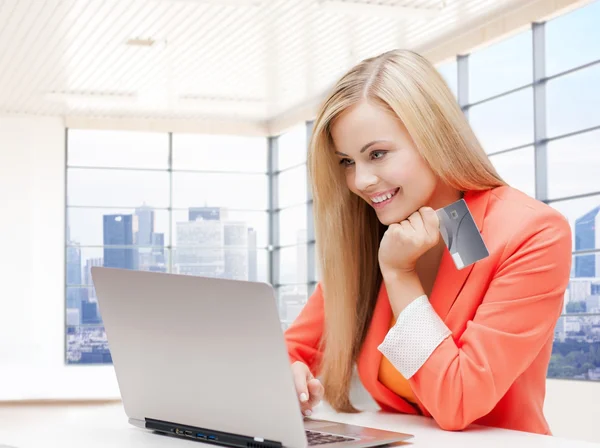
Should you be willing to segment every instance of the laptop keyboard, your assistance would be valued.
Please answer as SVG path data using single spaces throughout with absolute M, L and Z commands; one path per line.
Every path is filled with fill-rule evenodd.
M 306 434 L 309 446 L 313 446 L 326 444 L 344 442 L 356 440 L 355 438 L 342 436 L 334 434 L 324 433 L 310 430 L 306 430 Z

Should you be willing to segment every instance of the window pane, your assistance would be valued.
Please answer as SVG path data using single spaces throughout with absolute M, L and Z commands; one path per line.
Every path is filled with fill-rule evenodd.
M 93 287 L 68 287 L 66 290 L 66 320 L 67 326 L 78 326 L 85 322 L 85 324 L 96 323 L 96 324 L 100 322 L 98 313 L 88 312 L 93 310 L 91 307 L 87 307 L 86 304 L 90 302 L 96 302 L 97 298 Z M 86 311 L 85 315 L 82 315 L 82 311 Z
M 280 209 L 282 208 L 302 203 L 307 201 L 307 169 L 306 165 L 300 166 L 281 173 L 277 176 L 279 200 L 278 204 Z
M 219 242 L 219 247 L 229 240 L 230 236 L 246 233 L 247 244 L 252 247 L 265 248 L 268 244 L 268 212 L 234 211 L 216 207 L 189 208 L 189 211 L 173 211 L 173 242 L 174 246 L 190 245 L 195 246 L 207 245 L 209 241 Z
M 557 198 L 595 192 L 600 192 L 600 177 L 598 171 L 600 164 L 600 131 L 594 131 L 567 138 L 549 142 L 547 146 L 548 168 L 548 193 L 550 198 Z
M 169 137 L 167 133 L 154 133 L 119 131 L 93 130 L 68 130 L 68 166 L 112 167 L 156 169 L 168 169 Z
M 577 276 L 576 266 L 587 263 L 577 263 L 577 259 L 588 259 L 589 255 L 577 255 L 573 257 L 573 265 L 574 269 L 572 273 L 572 277 L 568 286 L 565 298 L 565 308 L 563 312 L 566 314 L 581 313 L 596 313 L 600 314 L 600 276 L 594 275 L 582 276 L 584 275 Z M 600 252 L 596 255 L 600 258 Z
M 221 207 L 243 209 L 266 210 L 268 206 L 268 176 L 261 174 L 227 174 L 193 173 L 173 172 L 173 206 L 177 208 L 200 207 Z
M 589 5 L 581 8 L 552 20 L 546 23 L 545 27 L 547 75 L 551 75 L 580 66 L 593 61 L 600 59 L 600 28 L 598 24 L 600 20 L 600 1 L 595 1 Z
M 588 380 L 600 381 L 600 316 L 581 317 L 569 316 L 562 316 L 558 321 L 555 331 L 555 338 L 547 377 L 552 378 L 558 378 Z
M 501 177 L 511 186 L 535 198 L 535 168 L 534 151 L 533 146 L 492 156 L 489 157 Z
M 457 96 L 457 85 L 458 81 L 457 66 L 457 62 L 455 58 L 453 61 L 445 63 L 437 67 L 438 70 L 446 82 L 453 93 L 456 98 Z
M 165 210 L 156 210 L 146 207 L 127 210 L 122 209 L 68 208 L 67 213 L 68 217 L 67 242 L 91 246 L 110 244 L 111 232 L 117 232 L 121 233 L 126 231 L 133 236 L 127 245 L 160 246 L 169 245 L 169 213 Z M 120 221 L 116 221 L 118 217 L 122 217 Z
M 140 207 L 144 205 L 150 207 L 165 208 L 169 207 L 169 172 L 152 172 L 119 170 L 81 169 L 69 168 L 67 172 L 67 205 L 115 207 Z
M 307 283 L 307 246 L 305 245 L 289 247 L 279 249 L 279 259 L 280 263 L 279 270 L 280 275 L 279 284 L 288 284 Z
M 469 103 L 476 102 L 533 82 L 532 54 L 532 38 L 531 29 L 524 32 L 482 49 L 476 51 L 470 55 L 468 60 L 469 74 Z
M 600 212 L 600 195 L 585 198 L 554 202 L 549 204 L 567 217 L 571 226 L 573 238 L 573 250 L 587 250 L 600 248 L 600 238 L 597 234 L 597 229 L 600 228 L 600 222 L 598 215 Z M 576 276 L 580 277 L 581 271 L 579 271 Z
M 69 246 L 67 250 L 67 285 L 92 285 L 91 268 L 97 266 L 160 272 L 167 272 L 169 263 L 169 251 L 163 247 L 145 248 L 117 248 L 87 247 Z
M 67 326 L 66 336 L 67 352 L 67 364 L 111 364 L 112 360 L 109 349 L 105 331 L 103 325 L 90 325 L 81 326 Z M 89 304 L 85 312 L 93 316 L 94 304 Z
M 267 139 L 263 137 L 247 137 L 219 135 L 173 134 L 173 169 L 190 170 L 223 171 L 256 172 L 267 173 Z
M 598 86 L 600 82 L 600 64 L 551 80 L 547 84 L 547 136 L 552 137 L 600 125 L 600 90 Z
M 304 163 L 306 161 L 307 153 L 307 132 L 305 123 L 300 124 L 294 127 L 294 128 L 278 137 L 277 145 L 278 149 L 278 169 L 281 170 Z
M 508 149 L 534 142 L 533 93 L 532 88 L 528 88 L 469 109 L 469 121 L 479 140 L 487 153 Z
M 281 320 L 287 327 L 295 320 L 303 308 L 307 300 L 308 295 L 307 292 L 307 284 L 284 286 L 278 288 L 277 292 L 280 317 Z
M 305 243 L 307 239 L 307 204 L 302 204 L 302 205 L 284 209 L 279 212 L 279 245 L 292 245 Z
M 202 276 L 249 281 L 268 281 L 268 251 L 246 246 L 240 241 L 236 242 L 240 244 L 213 248 L 201 247 L 180 247 L 173 250 L 173 273 L 185 275 Z

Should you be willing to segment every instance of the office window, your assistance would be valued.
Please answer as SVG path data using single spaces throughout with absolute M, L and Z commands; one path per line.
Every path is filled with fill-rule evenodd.
M 600 194 L 582 198 L 552 202 L 549 204 L 563 214 L 568 220 L 572 229 L 573 245 L 573 250 L 575 251 L 600 249 L 600 233 L 597 237 L 597 229 L 600 229 Z
M 470 55 L 468 60 L 469 78 L 469 102 L 473 103 L 532 83 L 533 79 L 532 46 L 532 34 L 530 29 L 516 35 L 476 51 Z
M 69 130 L 67 142 L 66 299 L 66 360 L 68 364 L 87 364 L 110 363 L 111 359 L 90 273 L 91 267 L 101 266 L 268 282 L 269 262 L 267 147 L 266 138 L 217 136 L 178 135 L 126 132 Z
M 452 61 L 443 64 L 437 67 L 438 70 L 448 85 L 448 86 L 453 93 L 456 98 L 458 95 L 458 83 L 457 62 L 455 57 Z
M 547 116 L 548 136 L 553 137 L 593 127 L 600 125 L 600 88 L 600 63 L 551 80 L 547 83 Z
M 593 131 L 580 134 L 571 137 L 550 141 L 547 146 L 548 184 L 548 194 L 550 199 L 557 199 L 570 196 L 600 192 L 600 176 L 598 172 L 600 167 L 600 131 Z
M 279 244 L 283 246 L 289 245 L 302 244 L 306 243 L 307 239 L 307 204 L 305 203 L 300 205 L 283 209 L 278 213 L 279 219 Z
M 491 153 L 533 143 L 534 139 L 534 129 L 533 92 L 530 87 L 516 92 L 470 108 L 468 117 L 471 125 L 485 151 Z
M 307 158 L 307 135 L 306 126 L 303 122 L 301 125 L 298 125 L 278 137 L 278 170 L 284 170 L 305 163 Z
M 547 190 L 549 203 L 566 216 L 571 226 L 573 238 L 573 253 L 571 279 L 565 298 L 565 308 L 556 328 L 552 357 L 548 373 L 548 377 L 600 381 L 600 369 L 600 274 L 600 183 L 598 179 L 599 156 L 600 122 L 598 111 L 600 104 L 598 89 L 600 82 L 600 51 L 597 43 L 600 37 L 597 25 L 600 15 L 600 2 L 596 1 L 566 15 L 553 19 L 544 25 L 546 74 L 554 77 L 546 82 L 546 119 L 548 141 L 546 147 Z
M 307 169 L 306 165 L 301 165 L 297 167 L 283 171 L 277 176 L 278 184 L 279 200 L 278 204 L 280 208 L 283 208 L 302 203 L 306 203 L 307 199 Z
M 225 171 L 261 173 L 266 174 L 267 170 L 267 143 L 264 137 L 250 137 L 219 135 L 173 134 L 174 155 L 173 164 L 173 170 Z
M 546 74 L 550 76 L 596 61 L 600 60 L 600 28 L 598 24 L 600 20 L 600 1 L 596 0 L 585 6 L 548 22 L 545 27 L 546 47 L 545 57 L 546 61 Z
M 565 295 L 565 302 L 564 313 L 560 318 L 555 328 L 553 351 L 548 371 L 548 378 L 558 378 L 588 380 L 600 380 L 600 280 L 597 274 L 593 272 L 600 261 L 600 254 L 577 255 L 573 257 L 573 270 L 572 277 Z
M 489 157 L 501 177 L 511 186 L 522 191 L 532 197 L 535 197 L 535 172 L 534 147 L 527 147 L 525 148 L 511 151 L 495 155 Z
M 275 180 L 277 184 L 277 196 L 276 201 L 278 208 L 275 215 L 277 222 L 278 234 L 275 238 L 277 243 L 275 248 L 278 264 L 274 281 L 278 287 L 277 295 L 282 326 L 286 328 L 293 320 L 306 301 L 308 288 L 308 267 L 313 264 L 308 259 L 308 247 L 307 222 L 308 210 L 312 206 L 308 199 L 307 170 L 306 162 L 307 152 L 307 124 L 302 124 L 279 136 L 276 144 L 278 167 Z

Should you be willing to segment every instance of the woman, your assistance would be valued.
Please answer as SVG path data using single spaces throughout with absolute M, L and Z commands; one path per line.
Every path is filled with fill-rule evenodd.
M 571 266 L 571 229 L 563 216 L 548 206 L 506 185 L 492 166 L 448 88 L 433 66 L 420 56 L 410 51 L 392 51 L 360 63 L 339 80 L 316 118 L 308 156 L 314 200 L 315 225 L 322 279 L 299 316 L 286 332 L 286 341 L 302 410 L 307 416 L 323 396 L 338 412 L 356 412 L 348 397 L 354 362 L 364 386 L 383 410 L 432 416 L 442 429 L 459 430 L 473 423 L 545 434 L 551 434 L 543 413 L 546 373 L 552 349 L 553 331 L 562 309 Z M 440 236 L 436 210 L 464 197 L 491 255 L 458 271 Z

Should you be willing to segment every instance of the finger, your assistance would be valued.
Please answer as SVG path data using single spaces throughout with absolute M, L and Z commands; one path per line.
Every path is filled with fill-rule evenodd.
M 293 373 L 294 381 L 298 398 L 301 404 L 307 403 L 309 398 L 309 394 L 307 384 L 307 373 L 300 368 L 294 368 Z
M 317 379 L 313 379 L 307 383 L 309 393 L 309 405 L 311 409 L 320 403 L 323 398 L 324 394 L 324 388 L 321 382 Z
M 416 234 L 422 235 L 426 235 L 425 224 L 424 226 L 423 218 L 420 212 L 418 211 L 409 216 L 408 220 L 414 229 Z
M 399 228 L 400 237 L 409 238 L 413 236 L 415 232 L 415 231 L 412 225 L 409 220 L 405 220 L 400 223 L 400 230 Z
M 424 207 L 420 209 L 423 220 L 426 232 L 433 240 L 437 241 L 439 237 L 439 218 L 435 210 L 429 207 Z

